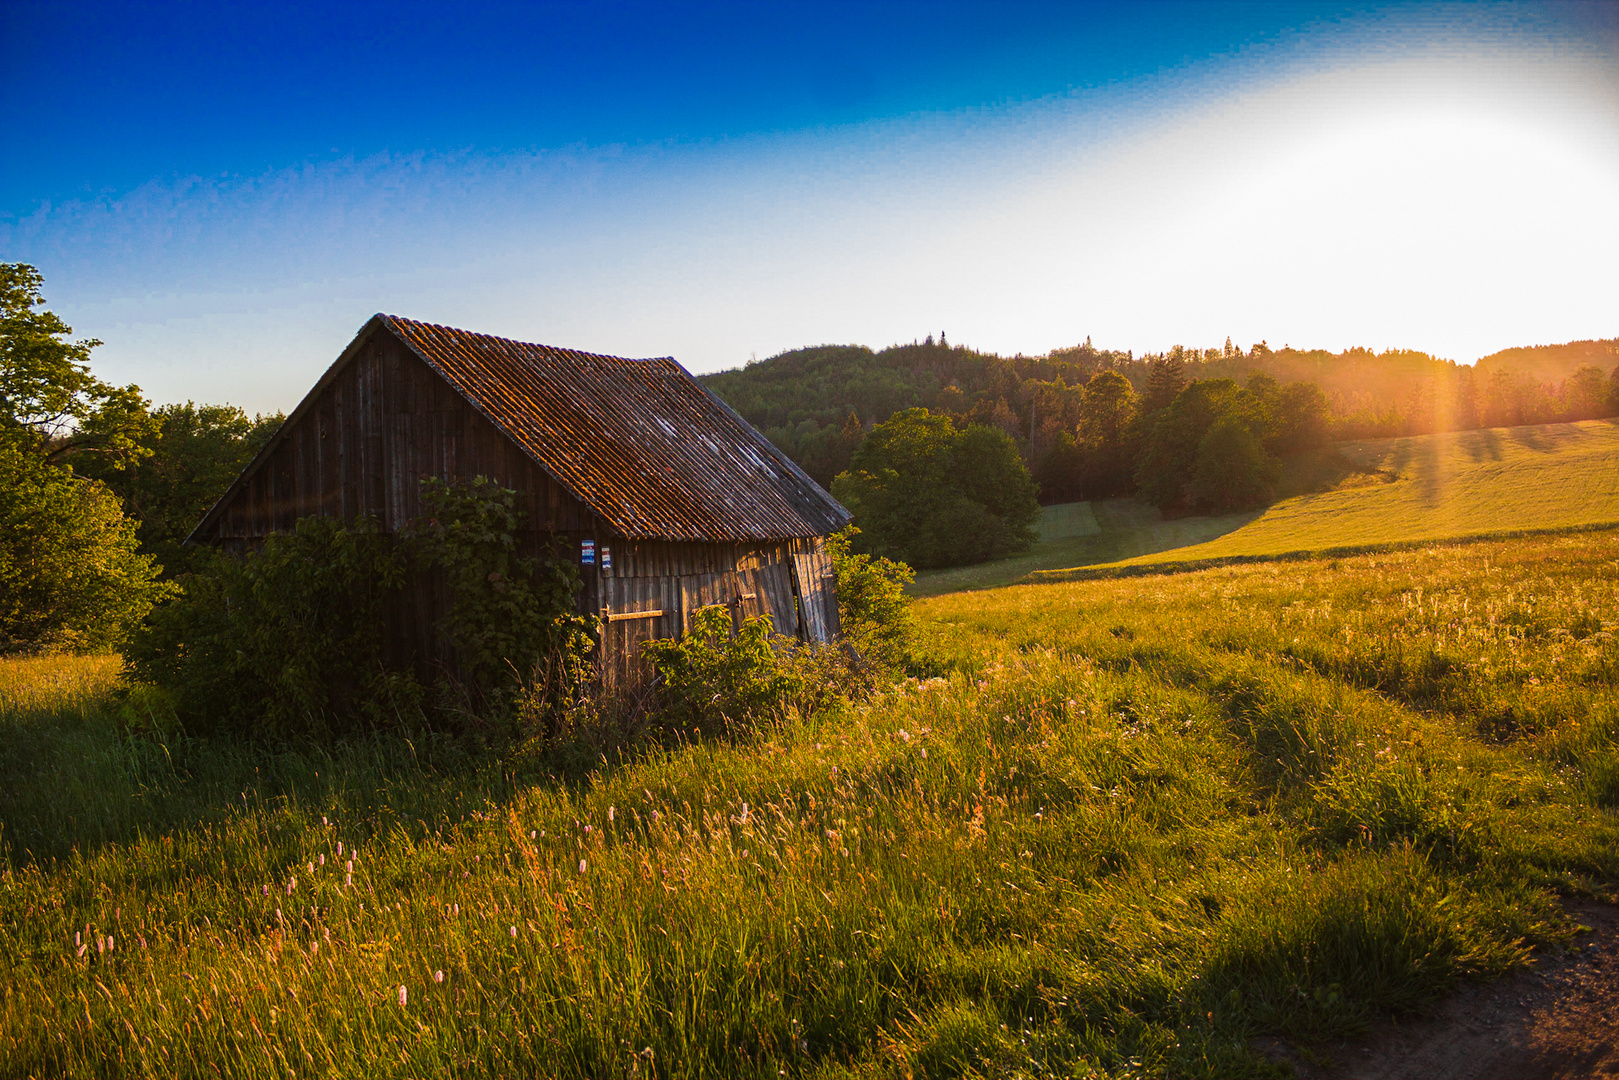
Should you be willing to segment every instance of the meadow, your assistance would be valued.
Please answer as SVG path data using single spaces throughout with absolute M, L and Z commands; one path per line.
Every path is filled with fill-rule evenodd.
M 635 749 L 564 769 L 555 749 L 527 745 L 496 756 L 456 742 L 394 735 L 332 746 L 268 747 L 190 739 L 117 691 L 116 660 L 57 658 L 0 662 L 0 954 L 0 1071 L 8 1075 L 1123 1076 L 1280 1076 L 1255 1039 L 1276 1034 L 1310 1045 L 1417 1011 L 1458 984 L 1520 968 L 1570 935 L 1559 895 L 1612 897 L 1619 883 L 1619 532 L 1594 532 L 957 594 L 918 601 L 936 674 L 741 739 Z
M 1029 580 L 1040 571 L 1116 563 L 1157 552 L 1172 552 L 1198 545 L 1237 530 L 1260 516 L 1256 511 L 1165 519 L 1155 507 L 1133 499 L 1123 498 L 1046 506 L 1037 525 L 1037 540 L 1027 552 L 980 564 L 921 572 L 906 592 L 913 597 L 930 597 L 968 590 L 994 588 Z
M 1130 498 L 1046 506 L 1038 523 L 1038 539 L 1027 552 L 982 564 L 920 573 L 908 592 L 917 598 L 1032 581 L 1071 580 L 1238 560 L 1343 553 L 1431 541 L 1619 524 L 1619 422 L 1608 420 L 1470 431 L 1336 444 L 1325 458 L 1288 460 L 1280 486 L 1284 498 L 1266 509 L 1211 516 L 1163 517 L 1156 508 Z
M 1338 454 L 1355 469 L 1335 488 L 1287 498 L 1201 543 L 1152 550 L 1114 561 L 1119 569 L 1340 552 L 1433 541 L 1619 523 L 1619 421 L 1599 421 L 1489 429 L 1337 444 Z M 1065 576 L 1040 567 L 1033 580 L 1053 580 Z

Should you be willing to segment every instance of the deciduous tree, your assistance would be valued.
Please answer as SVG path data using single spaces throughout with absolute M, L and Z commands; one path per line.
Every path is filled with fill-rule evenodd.
M 856 538 L 855 550 L 895 558 L 917 567 L 938 567 L 976 562 L 1026 548 L 1033 540 L 1032 524 L 1039 514 L 1036 487 L 1010 436 L 996 428 L 975 424 L 959 431 L 948 417 L 932 415 L 925 409 L 908 409 L 870 431 L 848 470 L 834 481 L 833 493 L 849 507 L 862 531 Z

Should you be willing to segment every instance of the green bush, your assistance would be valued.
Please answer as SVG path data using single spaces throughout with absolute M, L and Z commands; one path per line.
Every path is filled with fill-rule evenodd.
M 423 481 L 423 495 L 429 514 L 397 539 L 380 534 L 373 519 L 306 518 L 240 560 L 214 553 L 182 579 L 183 595 L 153 611 L 128 657 L 137 678 L 167 689 L 181 721 L 192 731 L 260 732 L 287 738 L 422 724 L 459 729 L 520 720 L 551 726 L 585 672 L 593 642 L 573 606 L 578 574 L 553 552 L 536 559 L 517 553 L 515 494 L 481 477 L 471 482 Z M 390 608 L 412 565 L 420 572 L 444 573 L 454 601 L 435 631 L 453 648 L 453 664 L 440 673 L 431 709 L 419 681 L 383 651 Z
M 870 433 L 855 453 L 849 470 L 835 478 L 832 491 L 851 510 L 862 531 L 857 548 L 926 568 L 976 563 L 1026 549 L 1034 540 L 1033 524 L 1040 512 L 1035 484 L 1010 437 L 1000 429 L 974 423 L 959 431 L 949 416 L 931 415 L 926 409 L 912 409 L 895 415 Z
M 1214 513 L 1220 513 L 1264 505 L 1272 498 L 1279 471 L 1276 460 L 1267 455 L 1260 441 L 1241 418 L 1227 416 L 1217 420 L 1199 442 L 1190 488 L 1191 502 L 1195 508 Z
M 20 447 L 15 439 L 0 438 L 0 652 L 115 649 L 170 587 L 157 580 L 160 570 L 150 556 L 138 554 L 134 522 L 125 518 L 115 496 L 100 482 L 77 477 L 70 468 L 48 464 Z
M 576 613 L 575 598 L 581 583 L 576 567 L 552 545 L 538 557 L 520 555 L 517 546 L 518 513 L 515 492 L 481 476 L 469 482 L 448 482 L 431 477 L 422 481 L 422 497 L 429 514 L 406 531 L 405 542 L 417 565 L 444 573 L 453 604 L 437 630 L 454 647 L 455 673 L 444 675 L 445 690 L 474 716 L 508 715 L 518 694 L 524 698 L 517 709 L 524 717 L 553 728 L 571 689 L 584 677 L 594 642 L 589 621 Z
M 135 677 L 171 691 L 179 719 L 191 732 L 261 731 L 280 736 L 305 736 L 383 722 L 388 705 L 415 706 L 420 695 L 385 670 L 382 651 L 387 601 L 403 580 L 406 561 L 391 539 L 380 534 L 373 519 L 360 519 L 350 526 L 331 518 L 304 518 L 290 534 L 271 535 L 261 549 L 239 560 L 220 554 L 182 580 L 184 595 L 155 609 L 133 644 L 128 659 Z
M 827 538 L 826 547 L 835 572 L 841 630 L 847 643 L 869 664 L 892 670 L 909 668 L 914 665 L 918 626 L 909 601 L 902 589 L 914 579 L 914 572 L 905 564 L 875 555 L 855 553 L 851 546 L 860 529 L 851 526 Z
M 654 640 L 643 646 L 643 654 L 657 673 L 660 696 L 660 719 L 665 727 L 675 733 L 698 735 L 732 735 L 752 730 L 764 722 L 784 716 L 794 696 L 803 689 L 803 681 L 771 647 L 771 622 L 766 618 L 750 618 L 734 631 L 731 616 L 724 606 L 710 606 L 693 612 L 689 633 L 681 640 Z

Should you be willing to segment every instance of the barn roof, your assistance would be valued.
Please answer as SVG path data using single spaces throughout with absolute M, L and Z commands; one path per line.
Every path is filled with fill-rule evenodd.
M 285 423 L 289 429 L 370 335 L 382 329 L 395 335 L 474 407 L 569 491 L 625 537 L 693 541 L 769 540 L 824 535 L 848 524 L 850 513 L 786 456 L 672 358 L 634 360 L 520 342 L 382 314 L 374 317 Z M 198 536 L 260 463 L 262 454 L 197 528 Z

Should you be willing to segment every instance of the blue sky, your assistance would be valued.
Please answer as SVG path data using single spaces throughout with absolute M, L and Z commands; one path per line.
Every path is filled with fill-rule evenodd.
M 1139 351 L 1222 342 L 1423 348 L 1464 361 L 1508 345 L 1619 334 L 1619 5 L 1153 4 L 31 4 L 12 1 L 0 8 L 0 258 L 39 265 L 53 309 L 105 343 L 96 358 L 104 377 L 139 382 L 155 400 L 229 400 L 252 409 L 290 408 L 370 314 L 378 309 L 546 343 L 631 355 L 673 355 L 700 372 L 822 341 L 886 344 L 935 332 L 990 350 L 1037 352 L 1083 340 Z

